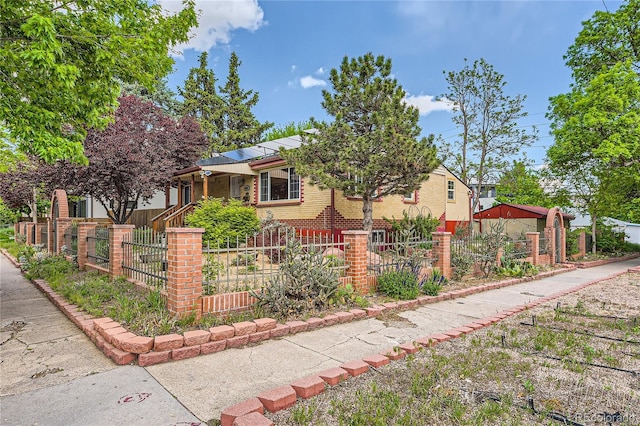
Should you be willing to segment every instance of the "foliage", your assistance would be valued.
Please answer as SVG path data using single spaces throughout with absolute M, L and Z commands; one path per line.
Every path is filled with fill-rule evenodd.
M 533 276 L 537 275 L 539 271 L 538 267 L 534 265 L 529 262 L 515 259 L 510 259 L 506 257 L 501 257 L 501 266 L 496 268 L 496 273 L 503 276 L 510 277 L 518 277 Z
M 216 85 L 217 79 L 213 71 L 208 69 L 207 53 L 203 52 L 199 58 L 199 67 L 191 69 L 183 87 L 177 90 L 184 99 L 182 112 L 198 121 L 208 139 L 209 143 L 206 155 L 210 156 L 217 153 L 257 144 L 262 139 L 262 135 L 273 123 L 261 123 L 257 121 L 251 110 L 257 103 L 259 99 L 258 93 L 240 89 L 238 69 L 242 63 L 233 51 L 229 61 L 228 77 L 225 86 L 219 87 L 220 93 L 217 92 Z
M 103 131 L 90 131 L 85 142 L 85 152 L 89 162 L 88 166 L 75 168 L 74 175 L 76 184 L 73 192 L 79 195 L 91 195 L 103 206 L 114 223 L 126 223 L 138 202 L 148 201 L 157 191 L 165 188 L 174 171 L 187 167 L 200 157 L 206 146 L 206 139 L 195 121 L 187 117 L 176 120 L 164 114 L 160 108 L 149 102 L 145 102 L 134 96 L 124 96 L 119 99 L 120 104 L 115 116 L 115 121 Z
M 505 233 L 506 222 L 501 219 L 497 222 L 491 223 L 488 230 L 483 234 L 478 237 L 481 242 L 481 248 L 482 252 L 478 258 L 479 260 L 479 266 L 485 278 L 495 271 L 497 265 L 499 249 L 505 247 L 508 240 L 508 236 Z
M 170 16 L 160 5 L 141 0 L 130 0 L 118 2 L 97 0 L 73 1 L 34 0 L 27 3 L 11 1 L 2 3 L 0 34 L 0 55 L 3 59 L 0 65 L 0 120 L 0 139 L 8 138 L 14 140 L 22 151 L 33 154 L 49 162 L 59 159 L 67 159 L 80 163 L 87 162 L 83 156 L 83 142 L 88 128 L 105 128 L 115 110 L 120 89 L 118 80 L 140 83 L 150 88 L 158 77 L 168 74 L 172 68 L 173 61 L 168 54 L 171 47 L 188 40 L 188 30 L 197 24 L 193 0 L 183 2 L 183 10 Z
M 391 224 L 391 229 L 393 232 L 410 233 L 420 239 L 431 239 L 432 234 L 440 225 L 440 220 L 431 216 L 431 212 L 425 215 L 420 212 L 416 215 L 412 215 L 405 210 L 403 210 L 403 218 L 399 220 L 392 216 L 392 220 L 385 217 L 382 218 L 387 222 Z
M 271 211 L 267 211 L 265 216 L 260 222 L 260 232 L 256 239 L 256 246 L 266 246 L 270 248 L 263 250 L 263 254 L 267 256 L 272 263 L 278 263 L 285 258 L 286 253 L 284 248 L 289 237 L 295 235 L 295 228 L 274 218 Z
M 606 224 L 602 220 L 598 220 L 597 227 L 598 250 L 604 253 L 614 253 L 623 251 L 625 243 L 625 233 L 617 230 L 615 226 Z
M 257 299 L 257 305 L 276 316 L 284 318 L 288 316 L 325 308 L 330 304 L 338 289 L 339 283 L 337 271 L 323 267 L 323 257 L 321 251 L 313 247 L 306 250 L 294 236 L 287 240 L 284 259 L 280 263 L 279 274 L 274 278 L 270 280 L 269 284 L 258 291 L 251 290 L 251 295 Z
M 444 285 L 448 284 L 448 280 L 444 276 L 438 268 L 433 268 L 431 273 L 425 277 L 419 282 L 419 286 L 424 294 L 431 296 L 437 296 L 441 290 Z
M 460 248 L 462 249 L 452 250 L 451 255 L 451 264 L 453 271 L 453 278 L 455 281 L 459 281 L 471 272 L 476 261 L 475 256 L 470 252 L 464 246 Z
M 412 268 L 404 263 L 397 265 L 395 269 L 384 270 L 377 278 L 377 291 L 382 294 L 396 299 L 405 300 L 415 299 L 420 292 L 418 285 L 418 279 Z
M 500 203 L 506 203 L 546 207 L 550 208 L 564 203 L 558 202 L 545 192 L 542 186 L 539 173 L 528 168 L 526 162 L 514 160 L 509 168 L 506 168 L 500 176 L 496 188 L 496 201 Z
M 338 288 L 330 300 L 330 305 L 334 306 L 355 305 L 361 308 L 369 307 L 368 301 L 363 297 L 357 294 L 355 290 L 351 284 L 347 284 Z
M 8 207 L 2 198 L 0 198 L 0 224 L 12 224 L 16 222 L 20 215 L 15 210 Z
M 192 213 L 188 214 L 185 219 L 186 224 L 191 227 L 204 228 L 203 243 L 209 243 L 215 246 L 225 246 L 236 247 L 239 241 L 244 242 L 245 238 L 254 234 L 259 228 L 260 222 L 253 207 L 245 206 L 241 201 L 233 199 L 227 200 L 220 198 L 208 198 L 208 199 L 200 201 Z
M 586 231 L 583 229 L 580 228 L 572 230 L 567 230 L 566 235 L 566 251 L 567 257 L 579 253 L 578 240 L 578 236 L 582 233 Z
M 291 122 L 284 125 L 272 128 L 265 133 L 264 139 L 267 141 L 293 136 L 300 135 L 303 131 L 311 129 L 312 125 L 310 121 L 305 121 L 303 122 L 299 122 L 297 123 Z
M 121 83 L 121 96 L 133 95 L 145 102 L 150 102 L 161 109 L 164 114 L 175 119 L 179 118 L 182 107 L 182 103 L 176 99 L 176 94 L 168 87 L 166 77 L 155 81 L 152 91 L 148 89 L 144 86 L 139 84 Z
M 591 215 L 593 227 L 598 218 L 606 215 L 619 217 L 619 206 L 627 206 L 640 200 L 640 171 L 640 77 L 631 69 L 631 65 L 619 63 L 604 71 L 584 86 L 575 85 L 569 93 L 552 97 L 548 117 L 551 121 L 551 131 L 556 140 L 547 153 L 549 171 L 567 187 L 578 210 Z
M 481 59 L 474 61 L 472 68 L 465 60 L 465 67 L 459 72 L 451 71 L 446 74 L 449 92 L 442 96 L 454 104 L 453 122 L 460 128 L 460 139 L 450 143 L 442 141 L 442 158 L 448 159 L 447 166 L 453 170 L 466 185 L 476 184 L 481 190 L 485 183 L 496 182 L 499 173 L 508 168 L 509 160 L 520 155 L 522 149 L 528 147 L 538 137 L 535 127 L 530 133 L 518 125 L 518 120 L 528 115 L 523 109 L 526 96 L 520 95 L 512 97 L 505 94 L 506 84 L 503 75 L 494 70 L 493 66 Z M 473 196 L 472 206 L 473 212 L 479 205 L 479 190 Z
M 318 133 L 303 135 L 303 144 L 295 150 L 281 150 L 281 156 L 294 166 L 299 176 L 309 176 L 312 184 L 343 191 L 344 195 L 361 197 L 363 204 L 363 229 L 371 231 L 373 223 L 372 218 L 373 200 L 392 194 L 405 194 L 416 190 L 438 164 L 432 136 L 420 138 L 419 111 L 405 102 L 406 93 L 391 73 L 391 60 L 368 53 L 351 61 L 345 56 L 339 71 L 332 68 L 329 79 L 333 87 L 333 93 L 323 89 L 323 108 L 335 120 L 331 123 L 319 122 L 312 118 L 311 123 Z
M 18 258 L 21 263 L 26 275 L 27 279 L 43 279 L 47 281 L 51 281 L 55 279 L 68 274 L 76 270 L 72 262 L 70 262 L 62 255 L 51 255 L 40 250 L 31 252 L 29 251 L 23 251 Z

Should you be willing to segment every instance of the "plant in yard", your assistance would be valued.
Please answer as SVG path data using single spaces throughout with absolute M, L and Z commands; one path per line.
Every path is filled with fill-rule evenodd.
M 224 246 L 235 247 L 245 242 L 247 236 L 252 236 L 259 228 L 259 220 L 253 207 L 245 206 L 241 201 L 233 199 L 227 200 L 219 198 L 209 198 L 199 202 L 194 211 L 186 216 L 185 221 L 188 226 L 195 227 L 204 228 L 203 243 L 209 243 L 215 246 Z
M 397 265 L 395 269 L 389 269 L 384 271 L 377 278 L 377 289 L 379 293 L 394 298 L 404 300 L 415 299 L 420 292 L 417 277 L 412 267 L 406 263 L 402 263 Z
M 448 280 L 442 275 L 441 271 L 437 268 L 433 268 L 432 272 L 428 275 L 423 278 L 418 282 L 418 286 L 424 294 L 431 296 L 437 296 L 444 285 L 448 284 Z
M 475 258 L 473 254 L 462 247 L 458 250 L 452 251 L 451 256 L 451 264 L 453 271 L 453 278 L 455 281 L 459 281 L 471 272 L 474 264 L 475 264 Z
M 538 274 L 540 268 L 526 261 L 522 261 L 501 257 L 501 266 L 496 268 L 496 273 L 503 276 L 510 277 L 517 277 L 534 276 Z
M 251 294 L 257 299 L 257 305 L 280 317 L 285 317 L 292 314 L 298 314 L 316 309 L 321 309 L 329 305 L 339 286 L 338 273 L 334 270 L 323 267 L 323 257 L 321 251 L 312 246 L 305 250 L 299 240 L 292 236 L 286 242 L 284 259 L 280 264 L 280 273 L 259 291 L 251 290 Z
M 497 222 L 490 224 L 487 232 L 479 237 L 482 243 L 482 253 L 479 259 L 480 268 L 485 278 L 487 278 L 493 271 L 494 273 L 497 263 L 497 258 L 500 248 L 503 248 L 508 240 L 508 237 L 505 233 L 506 223 L 503 219 L 499 219 Z

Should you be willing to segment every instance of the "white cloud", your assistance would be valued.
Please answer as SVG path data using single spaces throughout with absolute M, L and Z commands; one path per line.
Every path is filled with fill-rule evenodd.
M 409 95 L 405 98 L 405 102 L 408 104 L 418 108 L 420 115 L 427 115 L 435 111 L 452 111 L 454 107 L 454 103 L 446 98 L 441 99 L 437 99 L 433 96 L 429 95 L 425 95 L 413 96 Z
M 326 86 L 326 81 L 319 79 L 317 79 L 311 76 L 305 76 L 300 79 L 300 83 L 302 87 L 306 89 L 318 86 Z
M 297 67 L 296 65 L 292 65 L 291 68 L 291 72 L 295 72 L 297 68 Z
M 322 75 L 326 72 L 324 68 L 322 67 L 320 67 L 316 72 L 317 75 Z
M 174 50 L 181 51 L 192 49 L 202 52 L 206 51 L 219 44 L 226 44 L 230 41 L 232 31 L 239 29 L 245 29 L 249 31 L 255 31 L 265 24 L 263 11 L 255 0 L 218 0 L 214 1 L 196 0 L 195 10 L 199 12 L 198 21 L 200 26 L 192 29 L 191 38 L 188 43 L 175 46 Z M 174 13 L 182 9 L 182 2 L 174 0 L 158 0 L 159 4 L 166 10 Z

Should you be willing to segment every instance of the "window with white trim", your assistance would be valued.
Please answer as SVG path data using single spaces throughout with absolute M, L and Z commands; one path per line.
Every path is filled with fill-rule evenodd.
M 408 202 L 415 202 L 416 200 L 415 195 L 415 191 L 413 191 L 411 192 L 403 195 L 403 201 Z
M 276 169 L 260 173 L 259 186 L 259 198 L 261 202 L 285 200 L 300 200 L 300 178 L 296 173 L 294 168 L 283 168 L 281 169 Z
M 455 182 L 452 180 L 448 180 L 447 183 L 447 199 L 448 201 L 452 201 L 455 200 Z

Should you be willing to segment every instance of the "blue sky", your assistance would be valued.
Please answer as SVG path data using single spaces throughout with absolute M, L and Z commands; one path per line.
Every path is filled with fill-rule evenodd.
M 447 141 L 455 141 L 458 132 L 451 120 L 452 114 L 444 104 L 434 101 L 436 97 L 446 92 L 447 86 L 443 71 L 460 71 L 466 57 L 470 63 L 482 57 L 505 77 L 507 95 L 526 95 L 525 109 L 530 115 L 519 124 L 527 128 L 537 125 L 540 138 L 527 153 L 538 164 L 542 164 L 546 148 L 552 144 L 546 114 L 549 96 L 567 92 L 572 81 L 570 71 L 564 64 L 563 56 L 581 29 L 583 21 L 589 19 L 596 10 L 616 10 L 622 2 L 609 0 L 553 1 L 315 1 L 196 0 L 196 7 L 201 10 L 200 23 L 188 45 L 178 47 L 183 54 L 175 57 L 174 73 L 169 76 L 169 86 L 173 89 L 183 85 L 190 68 L 197 65 L 197 59 L 202 51 L 209 51 L 209 63 L 222 85 L 227 78 L 229 54 L 235 51 L 242 63 L 239 70 L 241 87 L 259 92 L 260 101 L 253 111 L 258 120 L 272 122 L 278 125 L 306 120 L 310 117 L 329 119 L 321 106 L 321 89 L 332 90 L 328 77 L 329 69 L 338 68 L 344 56 L 357 57 L 369 52 L 391 58 L 393 66 L 392 72 L 421 112 L 420 125 L 424 134 L 441 134 Z M 169 11 L 181 6 L 177 0 L 158 0 Z

